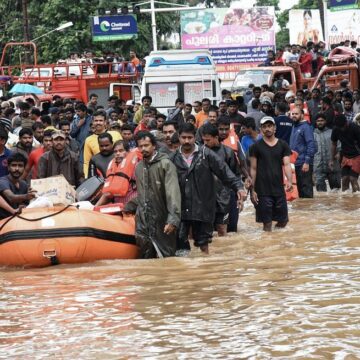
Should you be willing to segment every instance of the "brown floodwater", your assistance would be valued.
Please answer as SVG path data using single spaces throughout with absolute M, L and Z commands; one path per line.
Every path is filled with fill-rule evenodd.
M 240 218 L 239 234 L 213 240 L 210 256 L 204 256 L 196 248 L 189 257 L 158 260 L 105 261 L 77 266 L 59 266 L 40 269 L 0 269 L 0 359 L 9 359 L 189 359 L 326 359 L 345 360 L 360 359 L 360 197 L 356 195 L 324 194 L 313 200 L 299 200 L 291 205 L 289 227 L 269 234 L 262 232 L 260 225 L 255 223 L 252 206 L 248 203 Z

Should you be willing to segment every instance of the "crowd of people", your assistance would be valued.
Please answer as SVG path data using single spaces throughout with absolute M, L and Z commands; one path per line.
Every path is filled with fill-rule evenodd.
M 312 41 L 303 42 L 303 41 L 298 44 L 288 44 L 283 48 L 278 48 L 276 52 L 272 50 L 268 50 L 266 60 L 258 66 L 272 66 L 277 65 L 290 66 L 294 66 L 298 65 L 300 67 L 300 71 L 303 78 L 309 78 L 317 75 L 322 67 L 326 64 L 330 51 L 326 48 L 326 44 L 321 41 L 316 42 Z M 359 58 L 360 54 L 360 50 L 356 41 L 345 40 L 345 41 L 338 44 L 333 44 L 330 49 L 334 49 L 338 47 L 342 47 L 350 49 L 357 52 Z
M 243 203 L 249 196 L 255 207 L 256 221 L 263 224 L 264 231 L 271 231 L 273 220 L 276 227 L 284 228 L 288 222 L 287 199 L 314 197 L 314 186 L 318 192 L 337 189 L 359 191 L 358 177 L 360 172 L 360 90 L 351 91 L 345 81 L 337 92 L 314 89 L 309 93 L 300 89 L 295 94 L 282 87 L 275 89 L 266 85 L 260 87 L 251 85 L 244 95 L 233 100 L 229 91 L 222 91 L 223 99 L 217 106 L 208 98 L 186 104 L 181 98 L 174 100 L 174 108 L 165 116 L 152 105 L 152 96 L 144 96 L 139 104 L 110 96 L 106 107 L 99 105 L 97 93 L 90 94 L 88 104 L 56 96 L 39 108 L 31 97 L 15 105 L 6 98 L 1 98 L 0 136 L 0 219 L 15 214 L 37 196 L 30 186 L 31 179 L 45 178 L 62 174 L 73 187 L 85 186 L 94 178 L 104 178 L 100 195 L 91 199 L 97 206 L 119 201 L 124 204 L 124 212 L 136 214 L 136 237 L 143 258 L 180 255 L 190 251 L 190 237 L 203 253 L 208 253 L 214 230 L 220 237 L 236 230 Z
M 145 59 L 138 59 L 136 52 L 130 49 L 128 59 L 125 58 L 117 52 L 111 51 L 106 51 L 101 54 L 97 54 L 90 50 L 86 50 L 81 54 L 76 51 L 70 52 L 69 56 L 65 59 L 59 59 L 57 62 L 58 65 L 65 64 L 69 66 L 69 75 L 80 75 L 80 73 L 88 75 L 92 74 L 96 71 L 98 73 L 120 73 L 137 74 L 141 75 L 143 73 L 145 66 Z M 56 69 L 61 72 L 61 65 Z M 97 69 L 95 69 L 93 65 L 96 65 Z

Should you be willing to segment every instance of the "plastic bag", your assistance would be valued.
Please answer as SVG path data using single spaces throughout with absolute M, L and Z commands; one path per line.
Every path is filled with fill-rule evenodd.
M 52 200 L 47 197 L 41 196 L 36 198 L 26 207 L 29 208 L 49 208 L 54 206 Z

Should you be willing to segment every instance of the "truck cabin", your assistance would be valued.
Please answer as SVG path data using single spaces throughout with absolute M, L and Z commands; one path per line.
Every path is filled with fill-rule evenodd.
M 296 91 L 296 79 L 294 69 L 290 67 L 284 66 L 276 66 L 272 67 L 257 67 L 246 69 L 240 70 L 235 79 L 232 86 L 232 94 L 241 94 L 245 92 L 248 88 L 249 84 L 253 84 L 256 86 L 261 86 L 265 84 L 269 86 L 273 86 L 275 90 L 279 90 L 286 86 L 287 90 L 291 90 Z

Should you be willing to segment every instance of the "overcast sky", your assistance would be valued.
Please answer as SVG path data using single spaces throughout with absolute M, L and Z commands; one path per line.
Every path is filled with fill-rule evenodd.
M 279 5 L 281 10 L 289 9 L 290 8 L 294 5 L 298 3 L 298 0 L 280 0 L 280 1 Z M 247 8 L 253 6 L 255 2 L 254 0 L 242 0 L 238 1 L 234 1 L 232 2 L 232 6 L 237 5 L 241 7 Z

